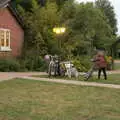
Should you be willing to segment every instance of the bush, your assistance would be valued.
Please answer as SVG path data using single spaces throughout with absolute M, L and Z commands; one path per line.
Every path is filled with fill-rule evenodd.
M 74 59 L 73 58 L 73 63 L 79 72 L 86 72 L 90 69 L 91 65 L 90 58 L 86 56 L 80 56 L 82 57 L 78 57 Z
M 29 56 L 31 57 L 26 57 L 24 63 L 25 68 L 30 71 L 42 71 L 40 72 L 46 71 L 47 67 L 47 65 L 45 61 L 44 62 L 44 58 L 43 60 L 40 56 Z
M 20 66 L 19 62 L 18 62 L 14 59 L 1 59 L 0 62 L 0 71 L 5 72 L 15 71 L 16 72 L 20 70 Z
M 114 59 L 110 56 L 105 56 L 105 59 L 107 63 L 107 70 L 112 70 L 113 68 L 113 63 L 114 65 L 113 60 Z

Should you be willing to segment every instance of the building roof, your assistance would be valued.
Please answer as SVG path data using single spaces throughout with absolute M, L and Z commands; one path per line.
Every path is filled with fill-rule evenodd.
M 6 7 L 11 0 L 0 0 L 0 8 L 2 8 Z
M 24 28 L 23 21 L 23 20 L 16 9 L 14 9 L 10 4 L 8 7 L 12 14 L 16 19 L 21 26 L 23 28 Z
M 16 9 L 13 8 L 10 3 L 11 0 L 0 0 L 0 8 L 8 7 L 12 14 L 16 19 L 21 26 L 23 29 L 24 27 L 22 23 L 22 20 Z

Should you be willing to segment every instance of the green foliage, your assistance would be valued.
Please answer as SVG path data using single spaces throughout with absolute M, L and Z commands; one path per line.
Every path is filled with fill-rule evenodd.
M 112 64 L 113 58 L 110 56 L 105 56 L 105 61 L 106 59 L 107 64 Z
M 61 10 L 59 13 L 60 14 L 61 22 L 65 24 L 69 24 L 72 19 L 74 18 L 76 11 L 76 7 L 73 1 L 74 0 L 68 0 L 70 1 L 66 1 Z
M 77 40 L 77 50 L 80 51 L 80 47 L 82 52 L 84 47 L 85 49 L 87 50 L 83 52 L 87 52 L 89 54 L 95 48 L 93 47 L 99 48 L 104 47 L 102 48 L 107 48 L 111 45 L 113 40 L 112 31 L 112 30 L 108 23 L 107 25 L 107 20 L 103 13 L 98 9 L 94 7 L 95 6 L 91 3 L 88 3 L 84 4 L 79 4 L 77 8 L 77 11 L 72 23 L 72 28 L 74 31 L 74 36 L 73 38 L 76 42 Z
M 57 5 L 61 7 L 63 5 L 64 5 L 65 2 L 69 0 L 56 0 Z
M 14 72 L 20 71 L 20 65 L 18 61 L 14 59 L 1 59 L 0 62 L 0 71 L 5 72 L 16 71 Z
M 40 72 L 46 71 L 47 67 L 47 65 L 45 61 L 39 56 L 35 56 L 31 55 L 33 56 L 29 56 L 25 58 L 24 62 L 25 68 L 29 71 L 42 71 Z
M 31 11 L 31 8 L 36 5 L 37 5 L 38 1 L 39 0 L 12 0 L 12 6 L 15 8 L 17 8 L 18 4 L 19 5 L 25 9 L 27 11 Z
M 57 4 L 60 9 L 62 6 L 62 4 L 63 6 L 65 2 L 69 0 L 39 0 L 41 4 L 45 3 L 49 2 L 53 2 Z M 44 4 L 44 5 L 45 5 L 46 4 Z
M 94 5 L 93 3 L 83 3 L 77 4 L 72 0 L 47 0 L 46 2 L 43 6 L 39 5 L 37 0 L 30 0 L 26 1 L 20 0 L 15 0 L 17 5 L 17 8 L 24 21 L 25 33 L 25 41 L 24 46 L 25 56 L 28 55 L 29 51 L 30 51 L 34 52 L 33 57 L 35 53 L 37 57 L 38 56 L 42 56 L 42 57 L 46 54 L 57 54 L 61 55 L 62 58 L 67 59 L 67 60 L 73 58 L 71 57 L 86 55 L 91 55 L 94 48 L 106 48 L 108 51 L 116 36 L 113 35 L 113 29 L 111 24 L 109 24 L 108 18 L 106 14 L 101 10 L 99 4 Z M 66 32 L 63 34 L 59 35 L 55 35 L 52 31 L 54 27 L 60 27 L 63 26 L 66 28 Z M 28 64 L 31 63 L 31 58 L 29 58 L 26 60 Z M 60 44 L 61 48 L 57 45 Z M 110 9 L 114 11 L 111 7 Z M 27 68 L 30 69 L 34 69 L 32 68 Z M 106 0 L 102 0 L 100 1 L 104 1 Z M 83 66 L 83 63 L 79 63 L 82 64 Z
M 96 2 L 96 7 L 100 9 L 105 15 L 107 18 L 108 22 L 111 27 L 113 31 L 114 36 L 115 35 L 117 31 L 117 21 L 115 15 L 116 17 L 114 10 L 113 6 L 112 6 L 110 1 L 108 0 L 96 0 L 95 4 Z
M 62 47 L 62 53 L 63 53 L 62 55 L 67 58 L 70 58 L 72 55 L 72 50 L 75 48 L 76 44 L 75 40 L 73 38 L 74 34 L 72 33 L 74 32 L 72 28 L 71 27 L 72 21 L 75 16 L 76 12 L 76 7 L 73 1 L 74 0 L 69 0 L 68 2 L 67 0 L 59 12 L 60 18 L 60 23 L 65 26 L 66 30 L 66 32 L 62 35 L 61 40 L 62 38 L 62 44 L 63 42 Z
M 64 24 L 67 29 L 67 31 L 62 38 L 63 46 L 64 55 L 71 56 L 75 55 L 75 56 L 79 55 L 83 55 L 87 54 L 91 55 L 92 52 L 94 48 L 104 48 L 109 49 L 109 48 L 113 42 L 113 41 L 115 38 L 116 37 L 112 35 L 112 29 L 110 25 L 109 25 L 106 17 L 100 9 L 96 8 L 93 4 L 94 3 L 88 3 L 84 4 L 84 3 L 79 4 L 75 4 L 72 0 L 66 2 L 60 12 L 61 23 Z
M 80 4 L 76 14 L 76 16 L 73 22 L 73 29 L 74 29 L 79 32 L 77 33 L 84 34 L 78 37 L 80 38 L 78 39 L 82 38 L 80 39 L 85 39 L 86 42 L 90 42 L 91 44 L 91 40 L 93 41 L 93 45 L 97 47 L 98 46 L 103 46 L 106 41 L 106 45 L 107 44 L 109 37 L 111 40 L 111 29 L 109 25 L 107 24 L 107 20 L 103 14 L 102 14 L 100 10 L 95 8 L 92 3 L 88 3 L 86 4 Z
M 89 58 L 86 56 L 81 56 L 83 57 L 78 57 L 75 59 L 73 59 L 73 63 L 79 72 L 86 72 L 90 69 L 91 65 L 90 58 Z
M 29 71 L 42 71 L 42 72 L 47 70 L 47 64 L 43 58 L 44 57 L 39 56 L 36 50 L 36 53 L 35 50 L 33 50 L 29 51 L 27 54 L 26 52 L 26 56 L 21 59 L 21 64 L 24 66 L 22 67 Z
M 3 72 L 9 72 L 16 71 L 14 72 L 25 71 L 46 71 L 47 67 L 47 66 L 46 62 L 42 58 L 38 56 L 33 55 L 31 56 L 27 56 L 26 58 L 17 60 L 18 59 L 1 59 L 0 62 L 0 71 Z
M 57 49 L 53 49 L 52 51 L 53 46 L 55 46 L 56 42 L 55 38 L 52 32 L 52 28 L 57 24 L 59 23 L 59 18 L 57 12 L 57 5 L 54 3 L 50 3 L 48 2 L 45 7 L 40 7 L 36 1 L 31 1 L 32 7 L 31 7 L 29 12 L 24 10 L 21 6 L 19 7 L 18 8 L 19 12 L 22 13 L 24 21 L 25 28 L 25 51 L 30 50 L 31 48 L 38 51 L 38 55 L 42 56 L 50 52 L 50 53 L 56 50 Z
M 119 116 L 120 110 L 120 90 L 118 89 L 113 89 L 102 87 L 93 87 L 87 86 L 75 85 L 47 82 L 38 81 L 34 80 L 20 79 L 14 79 L 12 80 L 4 81 L 0 83 L 0 112 L 1 110 L 0 117 L 4 120 L 92 120 L 119 120 L 120 118 L 120 114 Z M 110 75 L 107 80 L 97 80 L 99 79 L 94 80 L 90 80 L 90 81 L 95 82 L 110 83 L 115 84 L 120 84 L 120 76 L 119 74 L 117 75 Z M 79 79 L 82 80 L 84 79 Z

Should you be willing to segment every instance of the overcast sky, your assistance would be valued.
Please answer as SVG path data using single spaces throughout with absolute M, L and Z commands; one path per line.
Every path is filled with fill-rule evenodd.
M 118 33 L 120 36 L 120 0 L 110 0 L 108 1 L 112 1 L 111 2 L 114 7 L 116 15 L 118 26 Z M 77 0 L 75 1 L 82 2 L 93 1 L 94 2 L 96 0 Z

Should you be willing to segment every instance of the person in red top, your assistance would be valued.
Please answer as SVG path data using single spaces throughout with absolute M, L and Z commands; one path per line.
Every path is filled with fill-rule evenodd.
M 106 71 L 107 63 L 105 59 L 105 56 L 102 54 L 98 54 L 96 58 L 96 64 L 98 68 L 98 79 L 100 79 L 101 73 L 102 70 L 103 72 L 105 81 L 106 79 L 107 81 L 107 76 Z

